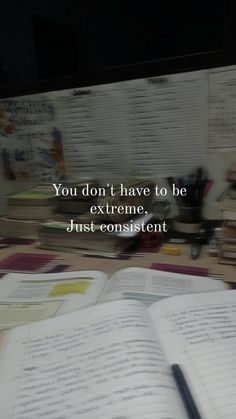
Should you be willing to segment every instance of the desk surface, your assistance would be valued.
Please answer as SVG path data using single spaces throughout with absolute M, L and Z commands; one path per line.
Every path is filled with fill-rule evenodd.
M 62 261 L 62 263 L 69 265 L 66 271 L 87 270 L 98 270 L 110 275 L 119 270 L 128 267 L 145 267 L 149 268 L 151 264 L 155 262 L 175 264 L 208 268 L 211 273 L 224 275 L 225 281 L 229 280 L 236 283 L 236 266 L 218 264 L 217 258 L 208 256 L 208 246 L 203 246 L 200 256 L 197 260 L 192 260 L 190 256 L 190 245 L 178 245 L 181 250 L 181 255 L 177 256 L 172 256 L 166 255 L 160 252 L 156 253 L 147 253 L 143 256 L 133 256 L 127 260 L 113 259 L 90 257 L 85 257 L 79 254 L 74 253 L 46 250 L 37 248 L 37 244 L 35 243 L 30 246 L 12 246 L 0 250 L 0 260 L 2 260 L 6 257 L 17 252 L 43 253 L 54 254 L 58 256 Z

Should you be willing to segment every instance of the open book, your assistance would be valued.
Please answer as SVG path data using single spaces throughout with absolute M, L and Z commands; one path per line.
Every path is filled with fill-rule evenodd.
M 0 331 L 16 326 L 38 320 L 42 320 L 60 314 L 86 307 L 99 302 L 121 299 L 129 299 L 138 300 L 148 305 L 158 300 L 171 295 L 196 292 L 222 290 L 227 286 L 223 282 L 201 277 L 171 273 L 141 268 L 127 268 L 117 272 L 109 279 L 104 273 L 97 271 L 90 271 L 70 272 L 51 274 L 8 274 L 0 282 Z
M 5 419 L 59 419 L 187 419 L 188 417 L 171 373 L 170 364 L 180 364 L 201 415 L 205 419 L 232 419 L 236 417 L 235 387 L 236 383 L 236 290 L 177 296 L 161 300 L 147 308 L 140 302 L 127 300 L 115 301 L 94 306 L 58 317 L 13 329 L 3 336 L 0 352 L 0 382 L 5 384 L 0 387 L 1 417 Z

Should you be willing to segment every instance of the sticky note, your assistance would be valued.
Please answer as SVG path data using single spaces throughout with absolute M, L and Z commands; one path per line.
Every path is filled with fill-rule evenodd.
M 164 245 L 161 249 L 162 252 L 166 254 L 176 256 L 181 254 L 181 251 L 179 247 L 171 245 Z
M 90 285 L 91 284 L 87 281 L 77 281 L 79 282 L 75 282 L 69 283 L 67 282 L 60 284 L 55 285 L 51 290 L 48 295 L 50 297 L 54 297 L 61 296 L 67 294 L 74 293 L 85 294 L 87 291 Z

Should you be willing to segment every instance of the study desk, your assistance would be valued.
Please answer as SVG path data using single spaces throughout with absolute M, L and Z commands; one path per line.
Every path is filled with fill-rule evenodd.
M 102 271 L 109 275 L 111 275 L 118 270 L 129 267 L 144 267 L 149 268 L 152 263 L 165 263 L 208 268 L 210 273 L 215 274 L 222 274 L 225 280 L 231 282 L 236 282 L 236 266 L 220 264 L 217 263 L 217 258 L 208 256 L 208 246 L 203 246 L 201 252 L 200 257 L 196 260 L 191 260 L 191 246 L 187 244 L 178 245 L 181 251 L 180 256 L 172 256 L 164 254 L 160 251 L 157 253 L 147 253 L 143 256 L 135 255 L 131 256 L 128 260 L 103 258 L 97 257 L 87 257 L 77 253 L 64 252 L 47 250 L 48 249 L 39 249 L 36 242 L 29 246 L 22 245 L 12 246 L 0 250 L 0 260 L 2 260 L 8 256 L 18 252 L 41 253 L 53 254 L 58 256 L 61 260 L 63 264 L 69 265 L 66 271 L 89 270 L 97 270 Z

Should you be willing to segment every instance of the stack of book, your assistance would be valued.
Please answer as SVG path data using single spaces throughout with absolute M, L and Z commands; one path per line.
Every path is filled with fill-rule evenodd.
M 219 262 L 225 264 L 236 265 L 236 221 L 232 220 L 225 220 L 221 229 L 219 245 Z
M 39 186 L 28 190 L 9 195 L 7 198 L 7 216 L 0 219 L 0 236 L 17 237 L 30 237 L 34 238 L 37 237 L 40 222 L 51 219 L 56 210 L 56 203 L 52 191 L 48 190 L 48 188 Z
M 66 196 L 60 195 L 58 198 L 58 207 L 59 213 L 64 215 L 68 220 L 68 216 L 82 214 L 89 211 L 92 205 L 96 202 L 96 198 L 91 196 L 90 193 L 91 188 L 97 188 L 98 184 L 96 181 L 87 181 L 85 182 L 80 182 L 67 184 L 63 184 L 63 188 L 66 188 L 71 191 L 76 190 L 75 196 L 71 195 Z M 87 191 L 87 195 L 82 193 L 85 187 Z
M 77 252 L 85 254 L 91 254 L 108 257 L 117 257 L 135 242 L 142 225 L 148 222 L 152 215 L 150 214 L 141 217 L 137 217 L 137 209 L 141 204 L 144 210 L 148 210 L 153 199 L 154 185 L 151 181 L 145 181 L 122 185 L 123 193 L 121 189 L 121 184 L 115 186 L 112 193 L 108 187 L 97 188 L 97 183 L 93 181 L 67 185 L 63 183 L 63 187 L 58 191 L 59 213 L 55 215 L 53 221 L 44 223 L 40 226 L 39 237 L 39 247 L 55 250 Z M 95 203 L 99 209 L 97 214 L 91 213 L 90 209 Z M 101 191 L 96 203 L 93 196 L 96 189 Z M 147 198 L 143 191 L 145 189 L 149 188 L 150 192 Z M 125 209 L 122 212 L 117 210 L 121 208 Z M 119 224 L 116 231 L 115 223 Z M 124 220 L 128 223 L 124 225 Z M 101 230 L 101 224 L 104 226 Z M 127 207 L 130 209 L 126 212 Z M 108 224 L 109 228 L 105 228 Z M 133 229 L 133 222 L 135 226 Z
M 70 229 L 71 224 L 63 222 L 53 222 L 42 223 L 39 230 L 39 247 L 54 250 L 77 252 L 84 254 L 94 254 L 99 256 L 112 257 L 116 257 L 131 245 L 134 239 L 129 237 L 122 237 L 108 233 L 101 232 L 98 225 L 94 224 L 94 231 L 89 231 L 87 230 L 79 232 L 75 229 L 69 233 L 66 229 Z
M 226 179 L 229 183 L 229 186 L 221 197 L 218 203 L 218 207 L 222 210 L 223 221 L 224 220 L 220 235 L 219 250 L 219 261 L 220 263 L 236 265 L 236 161 L 226 173 Z
M 9 237 L 30 238 L 35 239 L 36 237 L 37 239 L 40 222 L 35 220 L 25 220 L 11 219 L 7 217 L 4 217 L 0 218 L 0 236 Z

